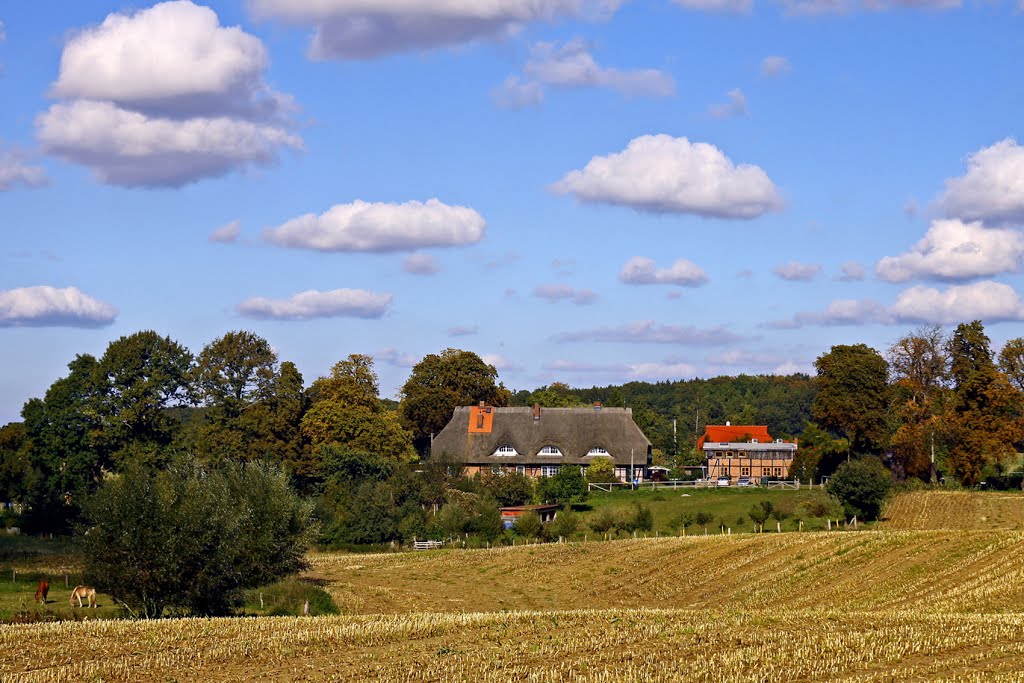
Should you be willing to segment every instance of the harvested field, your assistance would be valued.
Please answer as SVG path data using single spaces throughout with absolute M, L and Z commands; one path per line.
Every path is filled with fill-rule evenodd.
M 1024 493 L 1006 492 L 964 492 L 923 491 L 901 494 L 888 503 L 885 509 L 885 518 L 879 528 L 915 530 L 967 529 L 991 529 L 1024 530 Z
M 315 554 L 310 575 L 320 580 L 344 613 L 460 612 L 529 609 L 573 609 L 655 607 L 695 609 L 838 609 L 861 610 L 914 609 L 935 612 L 1024 612 L 1024 533 L 1002 532 L 858 532 L 712 536 L 546 545 L 486 550 L 369 555 Z

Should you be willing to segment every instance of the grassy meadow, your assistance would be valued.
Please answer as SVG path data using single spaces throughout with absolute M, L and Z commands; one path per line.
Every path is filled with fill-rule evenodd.
M 272 614 L 271 595 L 302 597 L 308 589 L 326 591 L 341 613 L 307 618 L 264 616 L 229 619 L 101 620 L 0 626 L 0 648 L 15 655 L 0 661 L 0 681 L 257 680 L 306 681 L 899 681 L 1024 681 L 1024 531 L 1014 527 L 1024 496 L 1001 493 L 928 493 L 904 494 L 893 501 L 885 521 L 870 529 L 817 532 L 679 536 L 463 550 L 375 554 L 315 553 L 301 584 L 266 590 L 263 614 Z M 707 498 L 621 492 L 593 500 L 592 507 L 630 505 L 645 494 L 657 521 L 681 505 L 719 506 L 722 515 L 736 514 L 767 495 L 801 495 L 805 491 L 709 491 Z M 965 528 L 950 528 L 959 518 Z

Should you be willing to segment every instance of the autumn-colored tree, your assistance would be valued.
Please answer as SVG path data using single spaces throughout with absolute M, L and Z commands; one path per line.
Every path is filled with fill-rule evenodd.
M 1015 338 L 1006 342 L 999 355 L 999 368 L 1017 389 L 1024 391 L 1024 338 Z
M 943 450 L 947 435 L 942 415 L 949 398 L 949 360 L 946 341 L 939 326 L 927 326 L 903 337 L 889 349 L 888 355 L 894 388 L 893 393 L 893 415 L 896 423 L 892 439 L 891 466 L 899 478 L 911 476 L 935 481 L 937 477 L 936 452 Z
M 887 438 L 886 418 L 889 388 L 888 383 L 888 363 L 876 350 L 863 344 L 834 346 L 815 361 L 819 391 L 812 404 L 812 410 L 815 422 L 827 429 L 834 430 L 847 438 L 853 451 L 861 453 L 873 453 L 881 450 Z
M 1021 394 L 995 366 L 989 340 L 980 321 L 958 324 L 948 344 L 954 388 L 953 406 L 948 419 L 951 429 L 952 446 L 945 462 L 949 471 L 966 485 L 974 485 L 981 479 L 986 468 L 997 466 L 1004 460 L 1015 456 L 1024 431 L 1024 407 Z
M 316 399 L 302 419 L 302 432 L 310 441 L 314 449 L 320 446 L 332 444 L 347 447 L 352 450 L 375 454 L 395 461 L 410 461 L 415 459 L 410 432 L 404 429 L 395 414 L 386 410 L 377 395 L 378 380 L 373 368 L 373 360 L 369 356 L 353 354 L 333 366 L 329 377 L 318 379 L 311 390 Z

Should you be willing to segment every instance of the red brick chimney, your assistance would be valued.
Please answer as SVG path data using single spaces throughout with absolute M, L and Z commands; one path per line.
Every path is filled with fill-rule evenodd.
M 541 415 L 541 409 L 539 403 L 535 403 L 533 407 L 533 416 L 534 420 L 539 420 Z

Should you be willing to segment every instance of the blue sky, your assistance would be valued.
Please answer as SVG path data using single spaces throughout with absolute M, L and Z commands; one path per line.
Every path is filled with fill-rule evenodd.
M 351 352 L 375 355 L 383 395 L 393 396 L 418 357 L 451 346 L 473 350 L 495 364 L 504 383 L 517 390 L 560 380 L 575 386 L 725 374 L 812 371 L 813 360 L 833 344 L 865 342 L 881 350 L 918 325 L 983 319 L 995 345 L 1024 334 L 1021 263 L 1024 252 L 1024 147 L 1019 145 L 1024 107 L 1024 11 L 1014 2 L 890 2 L 702 0 L 266 0 L 158 4 L 78 0 L 64 3 L 4 3 L 0 12 L 0 355 L 0 423 L 16 419 L 24 401 L 45 391 L 76 353 L 101 354 L 111 339 L 143 329 L 156 329 L 194 350 L 230 330 L 249 329 L 263 336 L 311 382 Z

